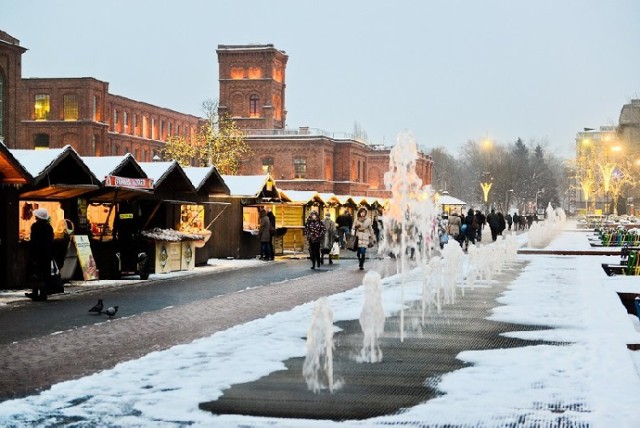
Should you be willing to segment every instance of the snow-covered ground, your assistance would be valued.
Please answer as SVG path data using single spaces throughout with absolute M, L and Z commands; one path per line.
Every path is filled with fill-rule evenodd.
M 121 364 L 112 369 L 77 380 L 61 383 L 37 395 L 0 403 L 0 426 L 135 426 L 296 427 L 420 425 L 493 426 L 519 426 L 517 416 L 527 414 L 527 420 L 538 420 L 538 426 L 636 427 L 640 405 L 640 357 L 626 345 L 640 343 L 640 324 L 637 317 L 627 314 L 615 291 L 640 292 L 640 282 L 637 277 L 607 277 L 600 266 L 602 262 L 616 263 L 618 258 L 603 256 L 557 256 L 539 255 L 518 255 L 518 260 L 529 261 L 501 298 L 490 318 L 507 322 L 554 326 L 552 330 L 510 333 L 515 337 L 570 343 L 566 346 L 542 345 L 511 349 L 461 352 L 458 358 L 473 365 L 445 375 L 437 386 L 444 395 L 396 414 L 363 421 L 332 422 L 328 421 L 272 419 L 233 415 L 217 416 L 198 410 L 198 403 L 217 399 L 229 385 L 255 380 L 273 371 L 284 369 L 283 360 L 294 357 L 303 357 L 306 351 L 305 336 L 310 323 L 313 303 L 304 305 L 217 333 L 212 336 Z M 358 319 L 364 297 L 363 286 L 353 290 L 329 297 L 335 321 Z M 389 315 L 400 310 L 400 278 L 395 276 L 383 280 L 384 312 Z M 549 246 L 554 249 L 589 249 L 585 233 L 561 230 Z M 404 282 L 404 299 L 420 300 L 422 281 L 417 271 L 412 271 Z M 562 409 L 549 408 L 549 403 L 561 403 Z M 524 233 L 518 238 L 523 242 L 527 239 Z M 454 304 L 464 304 L 463 296 Z

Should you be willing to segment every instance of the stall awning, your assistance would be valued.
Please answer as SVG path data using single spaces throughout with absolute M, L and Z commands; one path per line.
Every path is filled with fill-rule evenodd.
M 25 199 L 38 200 L 62 200 L 77 197 L 96 190 L 99 188 L 98 185 L 86 184 L 72 184 L 68 185 L 62 184 L 53 184 L 48 186 L 24 192 L 20 194 L 20 199 L 27 200 Z

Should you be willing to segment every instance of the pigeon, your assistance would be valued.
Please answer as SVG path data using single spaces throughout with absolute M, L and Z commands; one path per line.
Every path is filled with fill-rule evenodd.
M 94 305 L 90 310 L 89 308 L 89 312 L 94 312 L 100 314 L 102 311 L 104 306 L 103 303 L 102 299 L 98 299 L 98 301 L 96 305 Z
M 110 317 L 112 317 L 116 314 L 118 310 L 118 306 L 114 306 L 110 307 L 102 312 Z

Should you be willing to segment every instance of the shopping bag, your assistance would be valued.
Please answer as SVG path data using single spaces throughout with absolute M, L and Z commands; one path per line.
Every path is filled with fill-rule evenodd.
M 351 250 L 352 251 L 357 251 L 358 247 L 358 239 L 356 235 L 352 235 L 348 238 L 347 243 L 347 249 Z
M 335 256 L 341 255 L 340 254 L 340 246 L 338 242 L 334 242 L 331 249 L 330 254 L 330 255 Z

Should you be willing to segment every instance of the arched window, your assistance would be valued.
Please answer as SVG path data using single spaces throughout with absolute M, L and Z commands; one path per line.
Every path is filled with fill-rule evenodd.
M 252 117 L 259 117 L 258 106 L 259 99 L 258 95 L 254 94 L 250 96 L 249 101 L 250 101 L 249 105 L 250 109 L 249 116 Z

